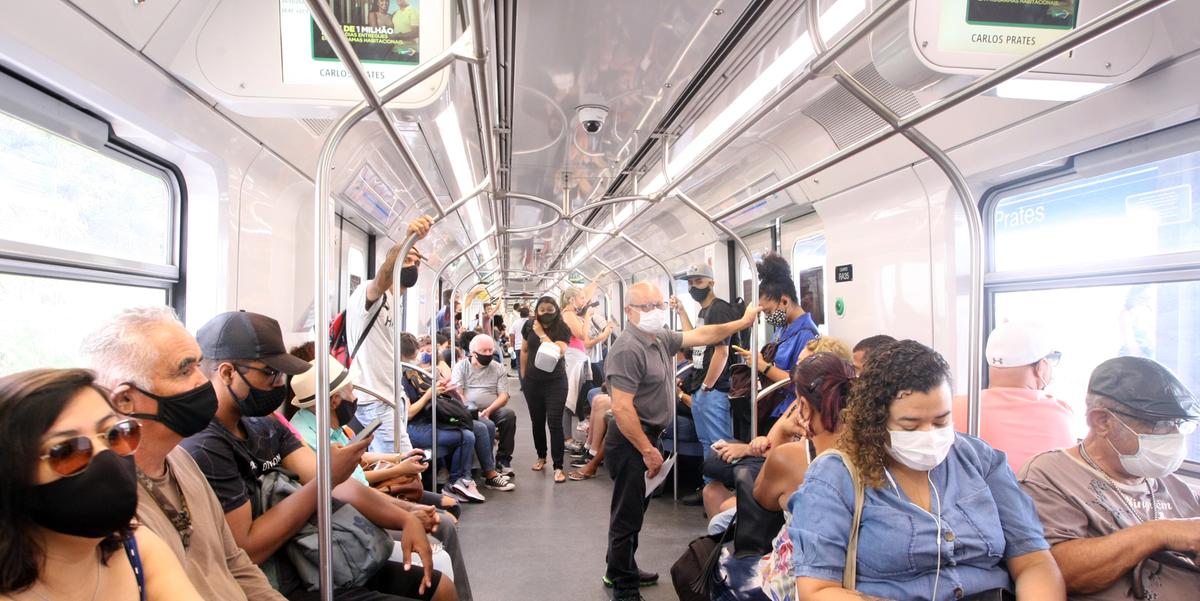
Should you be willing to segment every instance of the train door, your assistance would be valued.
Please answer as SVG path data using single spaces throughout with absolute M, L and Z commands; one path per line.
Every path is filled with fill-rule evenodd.
M 367 251 L 370 240 L 368 234 L 353 223 L 344 219 L 340 219 L 337 233 L 338 251 L 339 289 L 338 306 L 339 311 L 346 307 L 349 295 L 360 285 L 368 280 L 367 263 Z

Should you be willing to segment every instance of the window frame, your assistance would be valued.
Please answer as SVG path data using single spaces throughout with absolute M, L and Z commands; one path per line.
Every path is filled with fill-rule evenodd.
M 1005 293 L 1073 288 L 1189 282 L 1200 281 L 1200 250 L 1169 253 L 1131 258 L 1113 262 L 1076 264 L 1055 267 L 1043 270 L 1016 270 L 996 272 L 995 225 L 995 211 L 1002 198 L 1017 190 L 1024 193 L 1114 172 L 1187 153 L 1185 141 L 1191 141 L 1193 153 L 1196 139 L 1200 138 L 1200 118 L 1189 122 L 1074 155 L 1061 166 L 999 184 L 985 191 L 979 205 L 984 224 L 984 321 L 988 332 L 995 327 L 996 295 Z M 1200 461 L 1188 459 L 1176 473 L 1191 478 L 1200 478 Z M 986 364 L 983 373 L 986 381 Z
M 167 252 L 162 263 L 152 263 L 49 246 L 9 240 L 0 240 L 0 273 L 164 290 L 167 304 L 183 319 L 185 315 L 186 269 L 186 226 L 187 196 L 183 176 L 177 166 L 117 137 L 109 122 L 63 98 L 0 68 L 0 112 L 4 117 L 20 120 L 89 149 L 98 154 L 161 180 L 168 195 Z

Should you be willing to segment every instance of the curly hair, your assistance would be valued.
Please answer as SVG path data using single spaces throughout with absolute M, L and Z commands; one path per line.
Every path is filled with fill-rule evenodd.
M 759 279 L 759 296 L 777 302 L 786 296 L 794 303 L 798 302 L 798 296 L 795 283 L 792 276 L 790 265 L 781 255 L 772 252 L 767 254 L 758 262 L 757 267 Z
M 852 354 L 848 346 L 839 339 L 831 336 L 819 336 L 808 341 L 805 346 L 805 350 L 813 354 L 822 353 L 831 353 L 839 357 L 848 361 L 852 359 Z
M 890 438 L 887 427 L 890 406 L 905 393 L 930 391 L 950 381 L 950 368 L 944 358 L 931 348 L 912 340 L 903 340 L 875 350 L 871 356 L 869 369 L 865 369 L 852 389 L 842 417 L 846 427 L 839 441 L 839 446 L 851 459 L 866 485 L 877 488 L 882 486 L 884 469 L 887 461 Z

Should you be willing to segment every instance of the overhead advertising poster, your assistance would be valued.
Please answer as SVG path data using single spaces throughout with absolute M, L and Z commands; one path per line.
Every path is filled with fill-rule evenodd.
M 937 32 L 940 51 L 1026 55 L 1064 36 L 1076 26 L 1079 0 L 941 0 Z
M 385 85 L 407 73 L 420 62 L 421 12 L 417 0 L 326 0 L 355 53 L 366 68 L 367 76 L 379 86 Z M 311 16 L 304 0 L 280 0 L 280 15 L 283 79 L 287 84 L 324 84 L 350 81 L 350 75 Z
M 1062 29 L 1071 29 L 1075 26 L 1078 0 L 968 0 L 967 11 L 967 22 L 976 25 L 989 25 L 1039 27 Z

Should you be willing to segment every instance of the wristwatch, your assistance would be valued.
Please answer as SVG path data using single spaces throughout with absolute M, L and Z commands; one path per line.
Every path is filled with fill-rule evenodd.
M 761 375 L 765 375 L 769 370 L 771 366 L 771 362 L 763 362 L 763 366 L 758 370 Z
M 709 386 L 711 385 L 706 385 L 702 384 L 701 388 L 703 391 L 710 392 L 714 390 L 715 389 L 715 385 Z

